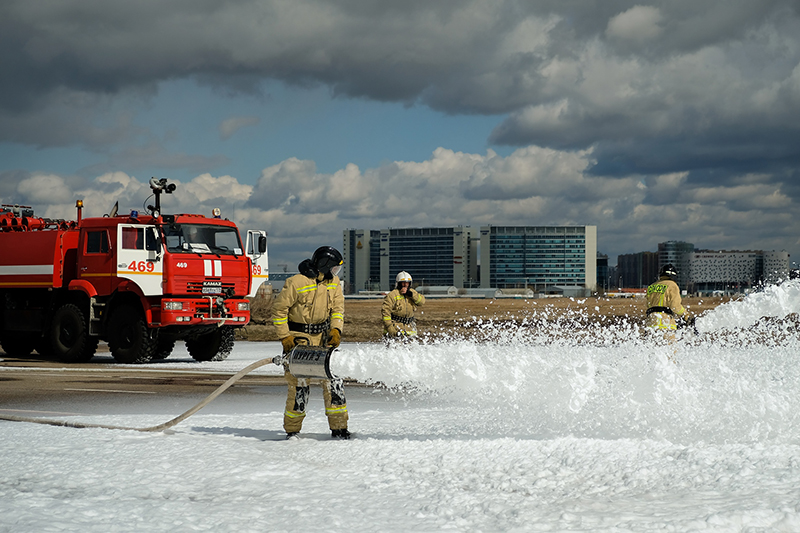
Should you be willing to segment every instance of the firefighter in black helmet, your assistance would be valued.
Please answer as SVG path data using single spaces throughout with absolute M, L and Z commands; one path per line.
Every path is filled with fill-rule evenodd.
M 688 312 L 681 304 L 680 290 L 675 280 L 678 274 L 673 264 L 666 264 L 661 268 L 658 281 L 648 287 L 646 296 L 648 305 L 647 312 L 646 326 L 658 330 L 677 330 L 676 316 L 690 322 Z
M 314 346 L 340 346 L 343 323 L 344 299 L 341 282 L 338 277 L 343 261 L 341 253 L 333 247 L 324 246 L 317 249 L 312 256 L 299 264 L 300 273 L 287 279 L 272 308 L 273 321 L 282 344 L 284 353 L 289 353 L 299 342 Z M 287 401 L 284 416 L 284 428 L 289 438 L 295 435 L 301 430 L 309 394 L 309 379 L 294 377 L 286 367 L 285 374 L 288 385 Z M 349 438 L 347 409 L 342 379 L 322 380 L 324 401 L 330 429 L 334 438 Z

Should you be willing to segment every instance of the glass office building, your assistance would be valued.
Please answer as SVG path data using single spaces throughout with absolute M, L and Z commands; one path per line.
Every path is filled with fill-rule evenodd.
M 413 276 L 415 286 L 454 286 L 461 288 L 477 284 L 476 254 L 474 248 L 477 244 L 472 241 L 472 233 L 469 227 L 456 226 L 452 227 L 402 228 L 390 228 L 382 230 L 344 230 L 344 256 L 345 265 L 341 278 L 351 284 L 350 292 L 355 293 L 362 290 L 391 290 L 394 286 L 397 273 L 405 270 Z
M 380 290 L 380 230 L 349 229 L 343 231 L 343 249 L 344 267 L 340 273 L 340 277 L 345 283 L 345 293 L 356 293 L 362 290 L 375 291 Z
M 474 253 L 471 249 L 472 228 L 461 226 L 454 227 L 402 228 L 392 228 L 381 230 L 381 280 L 382 290 L 390 290 L 394 285 L 396 273 L 406 271 L 412 275 L 415 286 L 454 286 L 462 289 L 477 273 L 474 267 L 470 268 L 474 263 Z
M 557 292 L 566 288 L 583 293 L 595 290 L 597 283 L 597 249 L 596 226 L 486 226 L 481 228 L 479 237 L 468 225 L 451 227 L 391 228 L 380 230 L 344 230 L 345 268 L 342 275 L 351 293 L 367 290 L 392 290 L 397 272 L 406 271 L 413 275 L 414 285 L 465 288 L 530 288 L 540 292 Z
M 689 284 L 689 255 L 694 252 L 694 244 L 681 241 L 667 241 L 658 244 L 659 270 L 664 266 L 671 263 L 678 271 L 678 279 L 675 280 L 682 290 L 686 290 Z
M 597 241 L 596 226 L 485 226 L 480 228 L 480 270 L 481 288 L 531 288 L 538 292 L 548 292 L 567 287 L 582 288 L 590 291 L 596 288 Z

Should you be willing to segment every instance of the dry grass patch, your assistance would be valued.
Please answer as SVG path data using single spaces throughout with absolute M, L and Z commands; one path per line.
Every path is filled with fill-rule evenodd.
M 580 317 L 582 323 L 612 324 L 623 320 L 636 322 L 644 320 L 646 305 L 644 298 L 589 298 L 512 299 L 428 298 L 424 306 L 417 310 L 417 324 L 420 332 L 435 335 L 439 332 L 454 333 L 468 333 L 468 324 L 478 320 L 489 320 L 499 323 L 519 322 L 524 319 L 535 317 L 549 322 Z M 343 340 L 353 342 L 380 342 L 383 331 L 381 312 L 382 299 L 357 300 L 347 299 L 345 305 L 345 322 Z M 258 341 L 279 340 L 270 321 L 271 299 L 255 300 L 251 312 L 253 320 L 238 337 Z M 684 298 L 683 303 L 695 316 L 714 308 L 731 298 Z

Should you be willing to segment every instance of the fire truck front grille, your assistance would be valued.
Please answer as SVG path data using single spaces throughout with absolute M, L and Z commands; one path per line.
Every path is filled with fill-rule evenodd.
M 235 291 L 235 283 L 231 282 L 226 283 L 224 282 L 215 282 L 188 282 L 186 288 L 186 294 L 193 294 L 205 295 L 218 294 L 222 294 L 226 292 L 230 289 Z

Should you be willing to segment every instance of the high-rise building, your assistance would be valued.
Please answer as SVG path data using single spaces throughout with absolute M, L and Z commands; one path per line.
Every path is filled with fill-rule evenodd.
M 618 280 L 622 287 L 627 288 L 641 288 L 646 287 L 657 280 L 659 269 L 659 253 L 645 251 L 632 254 L 622 254 L 618 256 L 618 276 L 622 279 Z
M 340 278 L 345 281 L 346 292 L 353 293 L 362 290 L 380 290 L 380 230 L 349 229 L 343 231 L 343 251 L 344 263 Z
M 596 289 L 598 266 L 596 226 L 483 226 L 479 238 L 468 225 L 448 227 L 406 228 L 389 228 L 381 230 L 344 230 L 344 267 L 341 275 L 351 293 L 366 290 L 391 290 L 398 271 L 405 270 L 412 274 L 415 286 L 454 286 L 458 288 L 532 288 L 541 292 L 566 288 L 586 293 Z
M 609 288 L 609 275 L 608 256 L 607 254 L 603 254 L 598 251 L 596 263 L 597 275 L 597 291 L 607 292 Z
M 472 229 L 468 226 L 454 226 L 456 227 L 400 228 L 389 228 L 380 231 L 380 252 L 381 290 L 389 290 L 393 287 L 396 274 L 401 271 L 407 271 L 413 276 L 415 286 L 455 286 L 459 288 L 467 287 L 477 273 L 474 267 L 475 255 L 472 244 Z
M 457 226 L 437 228 L 389 228 L 381 230 L 345 230 L 343 236 L 344 269 L 341 275 L 351 293 L 363 290 L 390 290 L 394 285 L 395 276 L 401 271 L 408 271 L 414 279 L 414 285 L 470 287 L 477 284 L 476 245 L 470 227 Z
M 688 268 L 689 270 L 688 257 L 694 250 L 694 244 L 681 241 L 668 241 L 658 244 L 659 271 L 664 265 L 671 264 L 678 270 L 678 278 L 676 282 L 682 290 L 686 290 L 689 283 Z
M 595 290 L 597 283 L 597 247 L 596 226 L 483 226 L 480 231 L 480 279 L 482 288 L 502 288 L 531 287 L 541 292 L 547 292 L 548 288 L 566 287 L 581 288 L 587 291 Z

